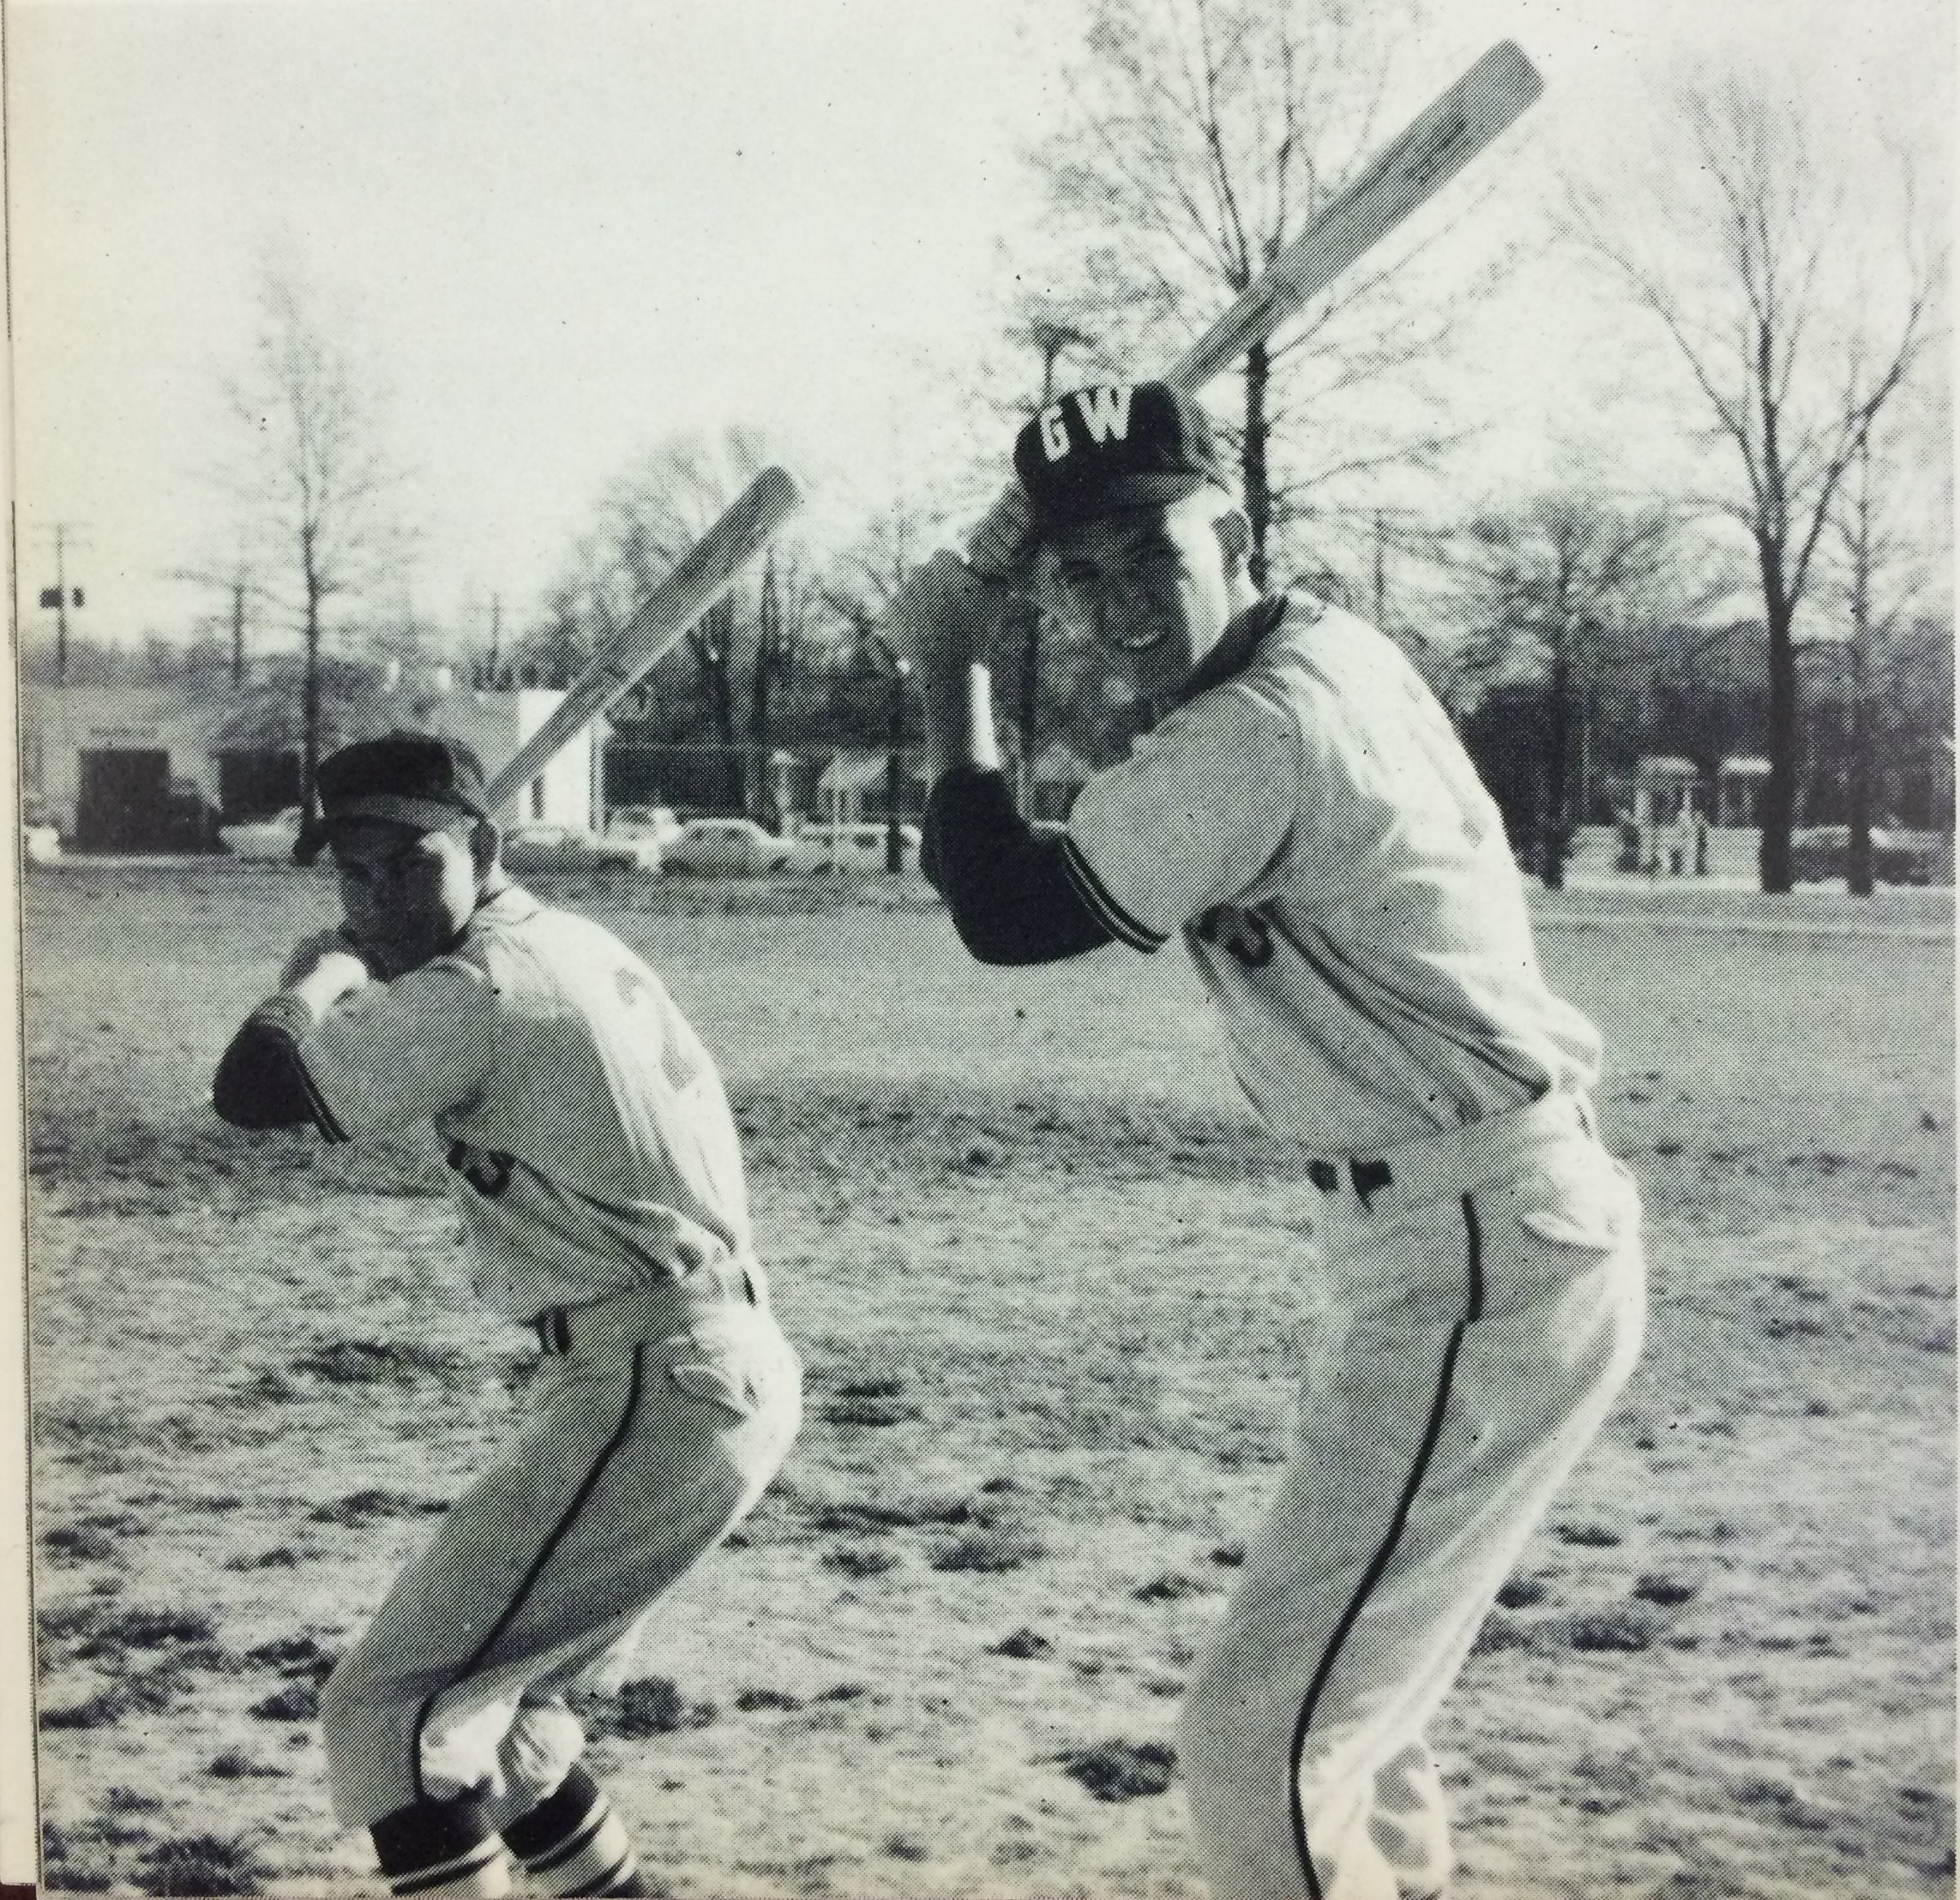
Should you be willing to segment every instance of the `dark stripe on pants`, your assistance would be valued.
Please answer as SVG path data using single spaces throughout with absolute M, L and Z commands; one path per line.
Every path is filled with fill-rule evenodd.
M 1463 1318 L 1453 1326 L 1440 1365 L 1434 1398 L 1419 1449 L 1381 1542 L 1331 1634 L 1302 1704 L 1293 1733 L 1289 1760 L 1289 1804 L 1293 1835 L 1310 1900 L 1323 1900 L 1323 1891 L 1312 1855 L 1300 1786 L 1300 1770 L 1310 1725 L 1344 1643 L 1393 1556 L 1440 1436 L 1455 1366 L 1468 1325 L 1481 1318 L 1483 1302 L 1481 1226 L 1470 1195 L 1462 1196 L 1467 1258 L 1465 1303 Z
M 421 1780 L 420 1737 L 437 1699 L 475 1673 L 513 1622 L 556 1548 L 561 1545 L 610 1462 L 627 1440 L 636 1414 L 643 1376 L 644 1347 L 635 1347 L 627 1398 L 621 1420 L 513 1593 L 511 1600 L 478 1647 L 442 1686 L 427 1698 L 418 1712 L 411 1741 L 411 1768 L 416 1799 L 429 1800 Z

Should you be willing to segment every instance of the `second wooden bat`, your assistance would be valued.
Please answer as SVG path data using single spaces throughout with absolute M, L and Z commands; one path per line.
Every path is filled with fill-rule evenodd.
M 593 658 L 540 728 L 488 786 L 488 801 L 493 811 L 533 780 L 574 737 L 628 692 L 708 610 L 803 502 L 796 479 L 779 466 L 761 470 L 709 530 L 649 592 L 622 630 Z

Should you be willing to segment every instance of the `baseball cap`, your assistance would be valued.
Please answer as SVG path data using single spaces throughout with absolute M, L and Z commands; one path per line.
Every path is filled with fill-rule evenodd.
M 1218 456 L 1209 418 L 1189 395 L 1166 382 L 1146 382 L 1132 384 L 1100 384 L 1069 392 L 1041 411 L 1017 436 L 1013 459 L 1038 534 L 1070 526 L 1110 508 L 1173 502 L 1209 482 L 1231 491 L 1232 484 Z
M 460 742 L 433 734 L 398 731 L 348 745 L 321 761 L 316 779 L 319 809 L 303 827 L 294 847 L 294 862 L 310 865 L 329 839 L 334 824 L 358 819 L 382 820 L 427 831 L 453 823 L 460 813 L 478 819 L 490 818 L 483 766 L 474 751 Z

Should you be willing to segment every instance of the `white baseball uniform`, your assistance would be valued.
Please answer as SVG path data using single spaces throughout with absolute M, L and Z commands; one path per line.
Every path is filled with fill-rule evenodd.
M 526 1813 L 559 1785 L 584 1742 L 562 1693 L 574 1681 L 617 1670 L 648 1608 L 739 1521 L 782 1464 L 800 1420 L 800 1365 L 773 1317 L 752 1246 L 738 1139 L 715 1067 L 652 971 L 608 931 L 508 886 L 483 900 L 451 952 L 397 979 L 354 992 L 312 1024 L 301 1008 L 289 1025 L 317 1122 L 331 1139 L 429 1120 L 447 1147 L 477 1294 L 495 1310 L 536 1326 L 550 1357 L 508 1458 L 454 1505 L 327 1682 L 322 1726 L 334 1807 L 346 1825 L 370 1825 L 418 1802 L 473 1794 L 500 1825 Z
M 1644 1280 L 1635 1187 L 1596 1139 L 1587 1096 L 1599 1069 L 1597 1036 L 1542 979 L 1520 882 L 1496 811 L 1435 699 L 1392 642 L 1351 616 L 1297 596 L 1264 600 L 1235 620 L 1133 756 L 1084 787 L 1060 842 L 1031 835 L 995 773 L 960 766 L 938 781 L 928 814 L 926 859 L 967 945 L 989 962 L 1049 961 L 1115 938 L 1151 951 L 1180 932 L 1217 1010 L 1237 1076 L 1263 1119 L 1308 1149 L 1320 1259 L 1302 1278 L 1302 1368 L 1296 1438 L 1283 1483 L 1191 1686 L 1181 1731 L 1198 1856 L 1217 1900 L 1404 1900 L 1442 1891 L 1450 1869 L 1439 1781 L 1423 1735 L 1510 1567 L 1631 1368 L 1643 1330 Z
M 1303 1363 L 1296 1439 L 1278 1497 L 1256 1539 L 1187 1698 L 1181 1736 L 1199 1860 L 1219 1900 L 1380 1900 L 1441 1891 L 1449 1873 L 1439 1786 L 1423 1734 L 1515 1559 L 1632 1366 L 1643 1327 L 1644 1278 L 1635 1187 L 1596 1139 L 1586 1094 L 1598 1074 L 1598 1037 L 1542 980 L 1522 890 L 1498 813 L 1431 692 L 1392 643 L 1350 614 L 1295 596 L 1261 603 L 1220 644 L 1250 658 L 1169 713 L 1122 763 L 1085 786 L 1070 817 L 1063 853 L 1078 893 L 1111 934 L 1148 950 L 1180 930 L 1219 1013 L 1237 1077 L 1264 1120 L 1309 1148 L 1320 1200 L 1321 1270 L 1303 1281 Z

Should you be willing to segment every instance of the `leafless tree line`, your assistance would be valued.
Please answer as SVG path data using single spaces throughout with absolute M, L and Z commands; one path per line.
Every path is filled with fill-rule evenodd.
M 1575 180 L 1542 246 L 1590 260 L 1615 292 L 1622 335 L 1656 338 L 1679 366 L 1679 387 L 1653 387 L 1646 406 L 1707 450 L 1693 490 L 1644 494 L 1592 472 L 1548 475 L 1527 492 L 1465 502 L 1459 486 L 1480 419 L 1443 382 L 1463 316 L 1500 292 L 1519 238 L 1459 255 L 1454 223 L 1476 216 L 1474 177 L 1456 207 L 1356 268 L 1244 364 L 1222 426 L 1242 473 L 1259 573 L 1330 591 L 1405 640 L 1459 706 L 1498 682 L 1535 684 L 1546 706 L 1535 861 L 1554 881 L 1591 772 L 1582 762 L 1602 699 L 1636 705 L 1707 665 L 1735 670 L 1736 617 L 1706 627 L 1710 604 L 1745 574 L 1757 600 L 1761 743 L 1769 760 L 1760 869 L 1765 889 L 1787 890 L 1804 745 L 1803 694 L 1845 703 L 1854 755 L 1878 743 L 1899 657 L 1950 621 L 1941 338 L 1945 266 L 1907 157 L 1892 155 L 1890 202 L 1756 74 L 1689 79 L 1676 100 L 1674 159 L 1613 192 Z M 1148 372 L 1249 283 L 1394 126 L 1422 25 L 1420 0 L 1081 0 L 1079 46 L 1062 76 L 1066 111 L 1031 160 L 1051 211 L 1052 251 L 1022 271 L 1002 324 L 1021 364 L 991 396 L 995 413 L 1031 412 L 1067 381 Z M 250 450 L 228 473 L 240 528 L 232 552 L 195 570 L 226 602 L 234 675 L 243 667 L 249 620 L 297 633 L 304 658 L 307 786 L 316 759 L 322 655 L 334 603 L 364 602 L 367 621 L 412 638 L 412 616 L 375 610 L 391 585 L 406 602 L 405 477 L 378 449 L 379 401 L 292 272 L 269 271 L 250 371 L 228 394 Z M 782 544 L 656 673 L 637 710 L 647 724 L 760 757 L 779 739 L 822 726 L 876 731 L 890 661 L 873 639 L 880 607 L 930 545 L 926 510 L 896 501 L 849 546 Z M 476 639 L 464 664 L 568 677 L 768 457 L 757 432 L 658 441 L 614 484 L 534 618 Z M 1027 616 L 1006 699 L 1020 760 L 1061 737 L 1091 758 L 1112 743 L 1091 662 Z M 1869 774 L 1852 773 L 1845 799 L 1859 839 L 1876 818 Z M 972 462 L 998 468 L 1001 427 L 990 423 L 972 443 Z M 1825 684 L 1806 646 L 1827 637 L 1844 660 Z M 752 768 L 725 797 L 754 807 L 763 791 Z M 1854 882 L 1868 880 L 1869 843 L 1854 845 Z

